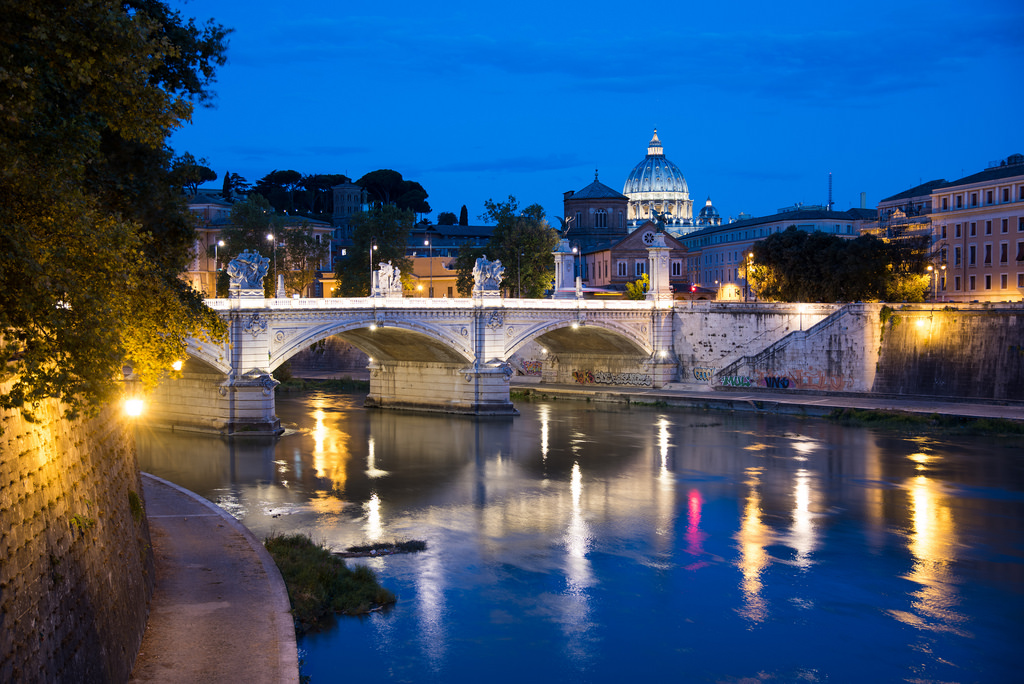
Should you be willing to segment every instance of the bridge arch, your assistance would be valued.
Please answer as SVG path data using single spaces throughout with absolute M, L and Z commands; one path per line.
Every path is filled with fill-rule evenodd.
M 227 376 L 231 370 L 230 360 L 226 356 L 226 345 L 217 345 L 204 341 L 199 341 L 189 337 L 187 341 L 186 351 L 194 362 Z
M 395 320 L 374 317 L 348 321 L 327 323 L 308 328 L 292 338 L 284 337 L 271 352 L 267 370 L 273 371 L 297 353 L 326 338 L 337 335 L 349 342 L 375 360 L 457 364 L 471 364 L 475 356 L 469 344 L 469 331 L 465 327 L 460 330 L 463 334 L 451 332 L 445 329 L 423 324 L 413 320 Z
M 506 349 L 506 359 L 510 357 L 531 341 L 542 345 L 551 352 L 564 354 L 585 353 L 650 356 L 654 351 L 646 325 L 639 326 L 639 330 L 612 320 L 587 320 L 568 319 L 541 323 L 523 331 L 515 336 Z

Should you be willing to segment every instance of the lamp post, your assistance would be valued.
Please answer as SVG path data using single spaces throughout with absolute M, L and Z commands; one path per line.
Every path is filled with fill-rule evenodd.
M 945 264 L 940 265 L 941 273 L 941 280 L 944 288 L 944 292 L 945 292 L 945 272 L 946 268 L 947 268 Z M 944 293 L 943 294 L 941 301 L 944 301 Z
M 928 272 L 930 281 L 933 286 L 933 296 L 933 301 L 936 295 L 935 290 L 935 270 L 932 265 L 928 265 L 926 268 Z
M 369 257 L 369 272 L 370 276 L 369 289 L 370 296 L 374 295 L 373 294 L 372 280 L 373 270 L 373 252 L 377 249 L 376 238 L 371 238 L 370 242 Z
M 521 291 L 521 260 L 523 255 L 522 252 L 518 252 L 517 267 L 518 283 L 517 290 L 517 297 L 521 299 L 522 298 Z
M 429 279 L 428 298 L 433 298 L 432 273 L 432 241 L 428 238 L 424 243 L 428 248 Z
M 275 298 L 277 295 L 277 282 L 278 270 L 276 256 L 276 249 L 277 245 L 274 233 L 268 233 L 266 237 L 267 240 L 273 242 L 273 252 L 274 274 L 274 278 Z
M 219 240 L 214 243 L 215 253 L 215 264 L 213 289 L 214 295 L 214 299 L 218 297 L 217 289 L 218 287 L 218 275 L 220 270 L 219 263 L 219 247 L 223 247 L 226 243 L 222 240 Z
M 754 256 L 752 252 L 747 254 L 745 269 L 745 288 L 744 301 L 747 302 L 749 297 L 749 272 L 752 262 Z

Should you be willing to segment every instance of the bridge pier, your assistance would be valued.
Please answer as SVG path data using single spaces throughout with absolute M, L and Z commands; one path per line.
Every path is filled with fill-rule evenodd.
M 367 407 L 402 409 L 486 416 L 510 416 L 519 414 L 510 400 L 509 389 L 510 369 L 507 364 L 499 363 L 466 367 L 460 364 L 399 361 L 380 362 L 374 361 L 368 367 L 370 371 L 370 391 L 365 401 Z
M 283 430 L 275 412 L 274 389 L 278 383 L 270 374 L 257 371 L 234 377 L 227 377 L 220 373 L 186 371 L 180 378 L 164 380 L 149 396 L 146 423 L 152 426 L 165 429 L 230 435 L 235 434 L 280 434 Z

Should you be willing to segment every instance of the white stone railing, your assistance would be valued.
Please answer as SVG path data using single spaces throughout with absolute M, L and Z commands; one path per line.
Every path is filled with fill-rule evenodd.
M 656 307 L 652 301 L 565 299 L 524 299 L 493 297 L 479 298 L 447 298 L 352 297 L 348 298 L 259 298 L 236 300 L 221 298 L 204 300 L 206 305 L 216 311 L 226 311 L 235 308 L 243 310 L 261 309 L 282 310 L 361 310 L 388 309 L 402 310 L 431 309 L 468 310 L 483 307 L 491 308 L 547 310 L 619 310 L 648 311 Z

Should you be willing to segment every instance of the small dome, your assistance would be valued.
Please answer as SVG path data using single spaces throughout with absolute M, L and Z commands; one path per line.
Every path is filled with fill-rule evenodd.
M 706 220 L 714 218 L 719 218 L 720 214 L 712 204 L 710 197 L 707 198 L 705 206 L 700 211 L 697 218 Z
M 688 198 L 688 188 L 684 175 L 678 167 L 664 156 L 663 147 L 655 129 L 653 137 L 649 144 L 646 158 L 634 167 L 624 185 L 623 194 L 628 195 L 638 193 L 678 193 Z

